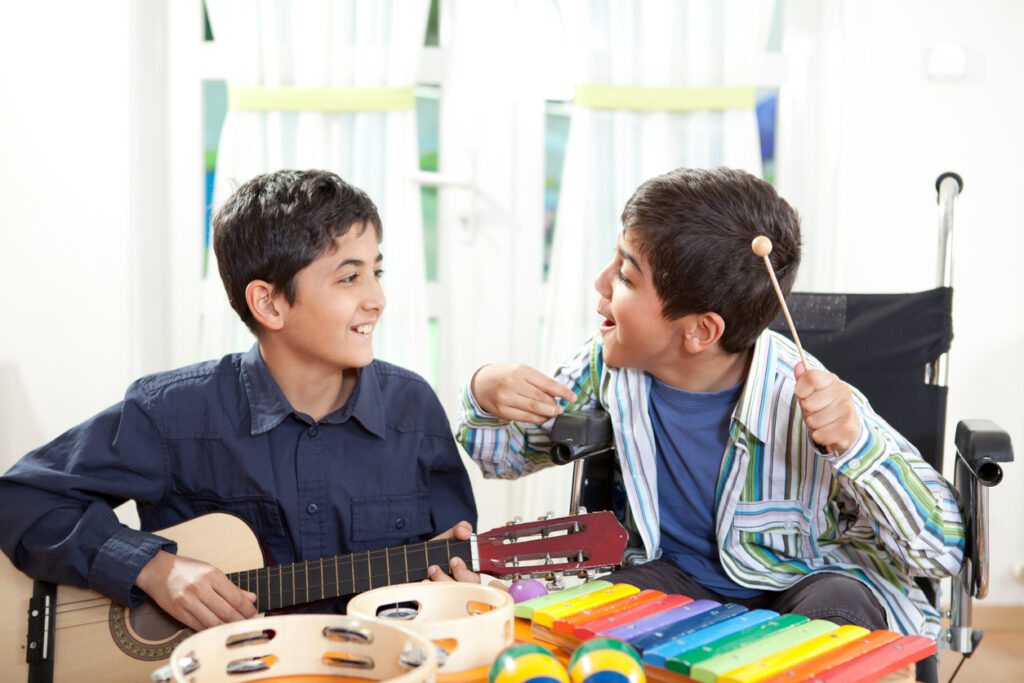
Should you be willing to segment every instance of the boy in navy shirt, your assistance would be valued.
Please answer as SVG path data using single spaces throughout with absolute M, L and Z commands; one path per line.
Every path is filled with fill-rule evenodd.
M 200 559 L 177 556 L 176 544 L 155 531 L 213 511 L 232 512 L 250 524 L 268 557 L 281 564 L 417 542 L 439 536 L 467 539 L 477 518 L 471 487 L 442 407 L 428 384 L 413 372 L 373 359 L 373 332 L 387 301 L 380 286 L 382 224 L 371 199 L 330 172 L 281 171 L 256 177 L 237 189 L 213 218 L 213 241 L 220 271 L 232 307 L 258 338 L 250 351 L 140 379 L 128 388 L 124 400 L 23 457 L 0 480 L 0 545 L 17 567 L 34 578 L 93 589 L 121 604 L 136 606 L 149 596 L 174 617 L 195 630 L 256 615 L 254 594 L 236 587 L 223 573 Z M 141 531 L 121 525 L 111 508 L 130 498 L 137 503 Z M 456 579 L 479 580 L 455 559 L 450 567 Z M 447 578 L 434 566 L 431 575 Z

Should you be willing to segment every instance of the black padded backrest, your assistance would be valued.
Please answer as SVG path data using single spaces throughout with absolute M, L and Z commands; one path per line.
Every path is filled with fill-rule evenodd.
M 942 471 L 947 392 L 946 388 L 925 383 L 925 367 L 949 349 L 952 338 L 952 288 L 939 288 L 923 292 L 906 294 L 844 294 L 792 293 L 787 302 L 803 347 L 842 379 L 863 392 L 876 412 L 919 449 L 926 460 L 938 470 Z M 780 315 L 771 328 L 791 337 L 784 317 Z

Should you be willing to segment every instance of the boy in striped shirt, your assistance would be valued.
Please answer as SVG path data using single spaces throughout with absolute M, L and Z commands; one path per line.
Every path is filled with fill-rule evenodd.
M 610 414 L 635 546 L 611 581 L 859 626 L 937 636 L 940 617 L 913 580 L 914 576 L 943 577 L 957 572 L 963 559 L 963 525 L 951 488 L 909 443 L 870 408 L 864 396 L 809 357 L 805 368 L 791 341 L 767 328 L 781 310 L 762 260 L 751 253 L 752 238 L 764 234 L 772 241 L 771 261 L 785 295 L 791 290 L 801 257 L 798 215 L 767 183 L 743 171 L 680 169 L 644 182 L 625 205 L 622 230 L 612 260 L 596 279 L 601 329 L 549 377 L 524 365 L 492 364 L 479 368 L 463 391 L 456 437 L 489 478 L 515 478 L 553 464 L 549 457 L 551 419 L 563 411 L 601 407 Z

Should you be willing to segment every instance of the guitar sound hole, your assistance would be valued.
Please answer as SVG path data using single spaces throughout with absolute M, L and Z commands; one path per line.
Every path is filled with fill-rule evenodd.
M 150 600 L 137 607 L 126 611 L 128 620 L 134 633 L 149 642 L 159 642 L 167 639 L 187 628 Z
M 411 620 L 417 617 L 422 607 L 418 601 L 403 601 L 377 607 L 376 616 L 382 618 L 401 620 Z

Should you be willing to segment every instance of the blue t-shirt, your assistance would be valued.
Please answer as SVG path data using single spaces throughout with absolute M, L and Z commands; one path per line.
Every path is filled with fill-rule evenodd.
M 742 598 L 760 595 L 760 591 L 739 586 L 729 578 L 721 566 L 715 532 L 715 494 L 721 463 L 729 437 L 731 415 L 742 390 L 742 383 L 717 393 L 695 393 L 675 388 L 653 379 L 650 395 L 649 410 L 657 446 L 657 477 L 662 553 L 697 582 L 709 589 L 729 597 Z

